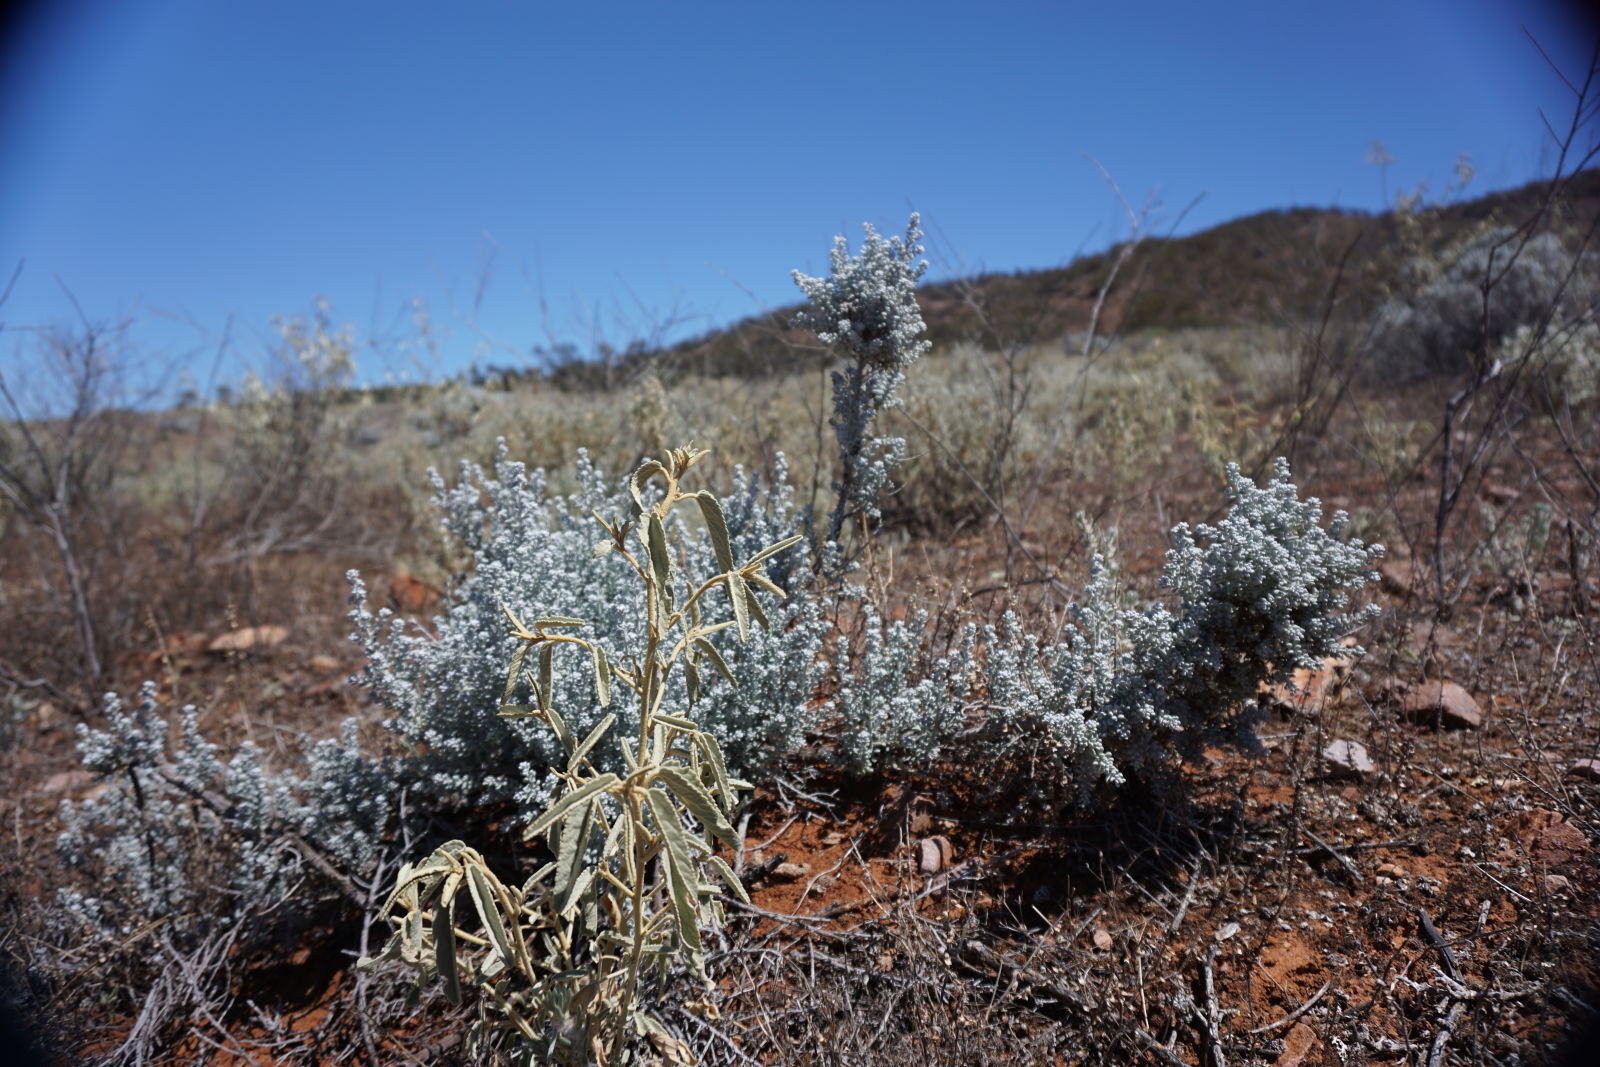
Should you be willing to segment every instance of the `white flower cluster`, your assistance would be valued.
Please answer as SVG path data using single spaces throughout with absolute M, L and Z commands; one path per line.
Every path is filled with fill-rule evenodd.
M 845 237 L 835 237 L 828 277 L 812 277 L 796 270 L 792 276 L 810 304 L 793 319 L 796 326 L 812 329 L 824 343 L 836 346 L 851 363 L 831 375 L 834 397 L 831 424 L 841 452 L 841 477 L 834 485 L 837 501 L 829 520 L 828 543 L 837 543 L 845 523 L 854 516 L 879 517 L 878 500 L 906 453 L 903 439 L 873 436 L 869 431 L 877 413 L 898 403 L 896 395 L 907 368 L 931 346 L 920 337 L 926 330 L 914 289 L 927 268 L 921 244 L 920 217 L 913 213 L 905 237 L 882 238 L 869 224 L 864 226 L 866 236 L 859 255 L 851 257 Z

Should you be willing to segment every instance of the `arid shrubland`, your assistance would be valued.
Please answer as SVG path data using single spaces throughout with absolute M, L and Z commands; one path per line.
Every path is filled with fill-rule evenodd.
M 1131 606 L 1109 541 L 1061 631 L 1037 632 L 1012 614 L 950 634 L 916 611 L 894 622 L 858 581 L 857 555 L 872 539 L 896 481 L 915 484 L 918 453 L 879 421 L 899 403 L 906 376 L 929 373 L 914 285 L 921 272 L 916 217 L 901 240 L 868 235 L 859 255 L 837 242 L 829 278 L 796 277 L 811 303 L 804 318 L 842 357 L 832 381 L 832 447 L 815 481 L 832 489 L 805 499 L 778 448 L 768 471 L 728 469 L 720 492 L 685 481 L 716 469 L 692 446 L 660 450 L 661 438 L 715 417 L 663 382 L 593 402 L 616 468 L 577 450 L 575 466 L 554 472 L 522 462 L 517 443 L 499 440 L 488 463 L 462 462 L 453 482 L 432 473 L 432 504 L 458 569 L 427 624 L 374 606 L 353 573 L 351 621 L 366 663 L 359 680 L 382 719 L 382 731 L 350 721 L 335 740 L 307 741 L 294 768 L 273 767 L 252 747 L 223 756 L 182 712 L 175 744 L 153 690 L 132 709 L 114 701 L 103 729 L 82 731 L 83 763 L 106 783 L 98 799 L 63 811 L 64 878 L 53 947 L 36 964 L 70 978 L 65 945 L 92 943 L 148 976 L 183 957 L 194 990 L 149 1008 L 121 1055 L 132 1060 L 176 1030 L 191 1005 L 225 999 L 233 943 L 267 934 L 304 899 L 386 902 L 366 919 L 393 918 L 395 936 L 380 959 L 398 959 L 451 1002 L 473 1001 L 472 1041 L 522 1057 L 621 1062 L 637 1040 L 675 1056 L 683 1046 L 650 1011 L 651 1000 L 704 969 L 701 927 L 718 923 L 724 893 L 742 893 L 717 847 L 731 848 L 744 781 L 759 787 L 802 758 L 848 779 L 948 764 L 1001 786 L 1021 780 L 1029 801 L 1094 808 L 1128 783 L 1171 785 L 1176 767 L 1208 745 L 1254 746 L 1260 687 L 1343 651 L 1340 640 L 1368 617 L 1351 604 L 1379 550 L 1348 539 L 1345 520 L 1300 497 L 1281 461 L 1263 487 L 1229 467 L 1226 515 L 1214 524 L 1172 529 L 1159 603 Z M 493 399 L 474 409 L 452 442 L 475 448 L 486 421 L 515 418 Z M 521 834 L 544 842 L 519 870 L 511 843 Z M 1043 444 L 1021 436 L 1007 462 L 1026 463 Z M 984 427 L 956 453 L 979 455 Z M 918 423 L 940 425 L 927 408 L 911 407 Z M 155 922 L 161 937 L 125 940 Z M 222 905 L 197 903 L 220 888 Z

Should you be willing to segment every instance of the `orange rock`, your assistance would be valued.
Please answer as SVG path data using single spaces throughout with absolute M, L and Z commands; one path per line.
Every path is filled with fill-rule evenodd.
M 1284 1038 L 1285 1051 L 1274 1061 L 1274 1067 L 1300 1067 L 1311 1062 L 1311 1057 L 1320 1045 L 1320 1040 L 1314 1030 L 1304 1022 L 1295 1022 Z
M 1475 729 L 1482 725 L 1483 713 L 1476 700 L 1456 683 L 1448 681 L 1431 681 L 1415 685 L 1398 687 L 1400 712 L 1412 722 L 1436 728 Z
M 400 567 L 389 584 L 389 596 L 396 610 L 405 613 L 418 613 L 430 610 L 439 602 L 441 595 L 440 591 L 417 578 L 408 568 Z
M 263 650 L 280 644 L 288 639 L 290 632 L 287 627 L 279 625 L 266 625 L 254 627 L 244 627 L 220 635 L 208 643 L 207 650 L 214 653 Z
M 1590 850 L 1590 844 L 1582 831 L 1568 821 L 1559 813 L 1543 809 L 1535 809 L 1517 814 L 1516 823 L 1516 836 L 1535 862 L 1547 866 L 1558 865 Z

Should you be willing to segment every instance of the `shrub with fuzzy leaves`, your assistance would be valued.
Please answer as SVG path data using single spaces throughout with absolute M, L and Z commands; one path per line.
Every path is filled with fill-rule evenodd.
M 794 319 L 794 325 L 813 330 L 824 343 L 834 346 L 850 362 L 831 376 L 834 401 L 830 424 L 835 432 L 841 459 L 841 476 L 834 486 L 837 504 L 830 515 L 826 545 L 837 545 L 846 523 L 857 517 L 878 518 L 878 495 L 888 487 L 892 471 L 904 459 L 905 445 L 901 438 L 872 436 L 871 426 L 878 413 L 899 403 L 896 394 L 907 368 L 931 346 L 920 338 L 926 329 L 915 294 L 917 282 L 925 272 L 919 215 L 912 213 L 905 236 L 883 239 L 870 224 L 864 226 L 866 236 L 858 256 L 851 256 L 844 236 L 838 236 L 830 253 L 830 275 L 815 278 L 794 270 L 793 277 L 809 303 Z
M 1225 743 L 1254 749 L 1262 686 L 1287 682 L 1296 668 L 1317 666 L 1324 658 L 1358 653 L 1339 642 L 1373 613 L 1349 610 L 1350 594 L 1368 582 L 1381 548 L 1346 539 L 1347 518 L 1338 512 L 1324 529 L 1320 502 L 1299 499 L 1286 462 L 1280 460 L 1268 485 L 1259 488 L 1230 464 L 1227 475 L 1231 512 L 1218 526 L 1175 527 L 1161 582 L 1176 603 L 1127 609 L 1114 565 L 1096 555 L 1089 584 L 1059 642 L 1042 642 L 1011 615 L 985 631 L 981 661 L 986 716 L 977 730 L 965 730 L 963 717 L 936 702 L 923 706 L 921 724 L 896 722 L 896 733 L 860 764 L 910 768 L 953 755 L 980 766 L 1027 765 L 1031 791 L 1042 798 L 1088 797 L 1131 780 L 1156 783 L 1207 745 Z M 928 685 L 938 674 L 927 671 L 919 685 Z
M 1373 333 L 1374 369 L 1387 378 L 1413 379 L 1432 374 L 1458 374 L 1485 363 L 1496 345 L 1522 327 L 1563 322 L 1580 308 L 1586 287 L 1576 259 L 1553 233 L 1538 234 L 1523 245 L 1511 230 L 1500 227 L 1472 239 L 1445 256 L 1443 265 L 1426 260 L 1411 264 L 1411 271 L 1425 280 L 1409 299 L 1389 301 L 1381 310 Z
M 465 463 L 455 487 L 434 479 L 447 530 L 474 556 L 474 567 L 453 588 L 432 633 L 367 608 L 360 579 L 353 575 L 357 636 L 370 658 L 364 679 L 376 701 L 393 713 L 387 724 L 415 753 L 405 766 L 414 801 L 443 811 L 514 803 L 521 818 L 532 819 L 551 801 L 556 782 L 549 771 L 565 759 L 549 730 L 540 723 L 496 719 L 502 673 L 516 644 L 506 633 L 503 606 L 519 616 L 564 615 L 589 620 L 589 636 L 616 663 L 642 654 L 629 620 L 636 607 L 635 589 L 620 570 L 593 567 L 594 514 L 613 518 L 628 515 L 631 499 L 580 455 L 577 492 L 564 496 L 549 492 L 544 472 L 511 460 L 503 447 L 491 474 Z M 728 649 L 727 660 L 739 688 L 710 680 L 695 709 L 696 719 L 721 740 L 733 773 L 746 775 L 798 748 L 818 714 L 810 703 L 824 670 L 820 656 L 825 628 L 815 600 L 799 594 L 776 608 L 771 627 Z M 741 471 L 734 492 L 720 500 L 735 554 L 744 556 L 797 532 L 800 524 L 782 468 L 772 487 Z M 570 729 L 582 735 L 603 717 L 586 663 L 558 659 L 554 672 L 554 698 L 568 710 Z M 703 529 L 674 530 L 688 574 L 715 574 L 715 555 Z M 768 577 L 786 588 L 796 588 L 797 552 L 768 562 Z M 730 609 L 719 603 L 706 608 L 713 623 Z M 636 727 L 624 715 L 617 728 L 624 733 Z M 669 701 L 669 715 L 686 710 Z

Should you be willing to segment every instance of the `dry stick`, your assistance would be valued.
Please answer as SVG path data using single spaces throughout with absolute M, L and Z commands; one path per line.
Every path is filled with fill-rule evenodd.
M 1169 934 L 1176 934 L 1192 902 L 1199 879 L 1199 864 L 1195 863 L 1191 871 L 1190 878 L 1184 897 L 1176 914 L 1171 921 L 1168 927 Z
M 1438 1067 L 1442 1060 L 1449 1040 L 1465 1008 L 1465 1001 L 1454 1000 L 1431 1045 L 1427 1060 L 1427 1067 Z
M 1303 827 L 1302 832 L 1318 844 L 1321 851 L 1325 851 L 1341 864 L 1356 882 L 1362 881 L 1364 877 L 1356 866 L 1340 852 L 1308 828 Z
M 1331 987 L 1332 983 L 1330 978 L 1306 1001 L 1287 1015 L 1269 1024 L 1247 1031 L 1249 1035 L 1254 1036 L 1264 1034 L 1294 1022 L 1313 1007 Z
M 1463 977 L 1453 953 L 1425 910 L 1418 906 L 1415 911 L 1422 932 L 1431 945 L 1440 955 L 1446 971 L 1452 979 L 1459 983 L 1463 982 Z
M 1221 1014 L 1216 998 L 1214 984 L 1214 962 L 1220 949 L 1219 945 L 1213 945 L 1208 952 L 1202 968 L 1204 990 L 1206 1003 L 1204 1013 L 1196 1009 L 1205 1030 L 1212 1067 L 1226 1067 L 1220 1032 Z
M 1178 1056 L 1142 1028 L 1135 1028 L 1133 1032 L 1139 1042 L 1144 1048 L 1170 1067 L 1189 1067 L 1185 1060 Z
M 1367 850 L 1381 848 L 1408 848 L 1416 845 L 1417 841 L 1406 839 L 1395 839 L 1375 842 L 1358 842 L 1339 844 L 1338 848 L 1345 851 Z M 1327 851 L 1327 845 L 1319 845 L 1312 847 L 1304 847 L 1293 850 L 1295 855 L 1309 855 Z

